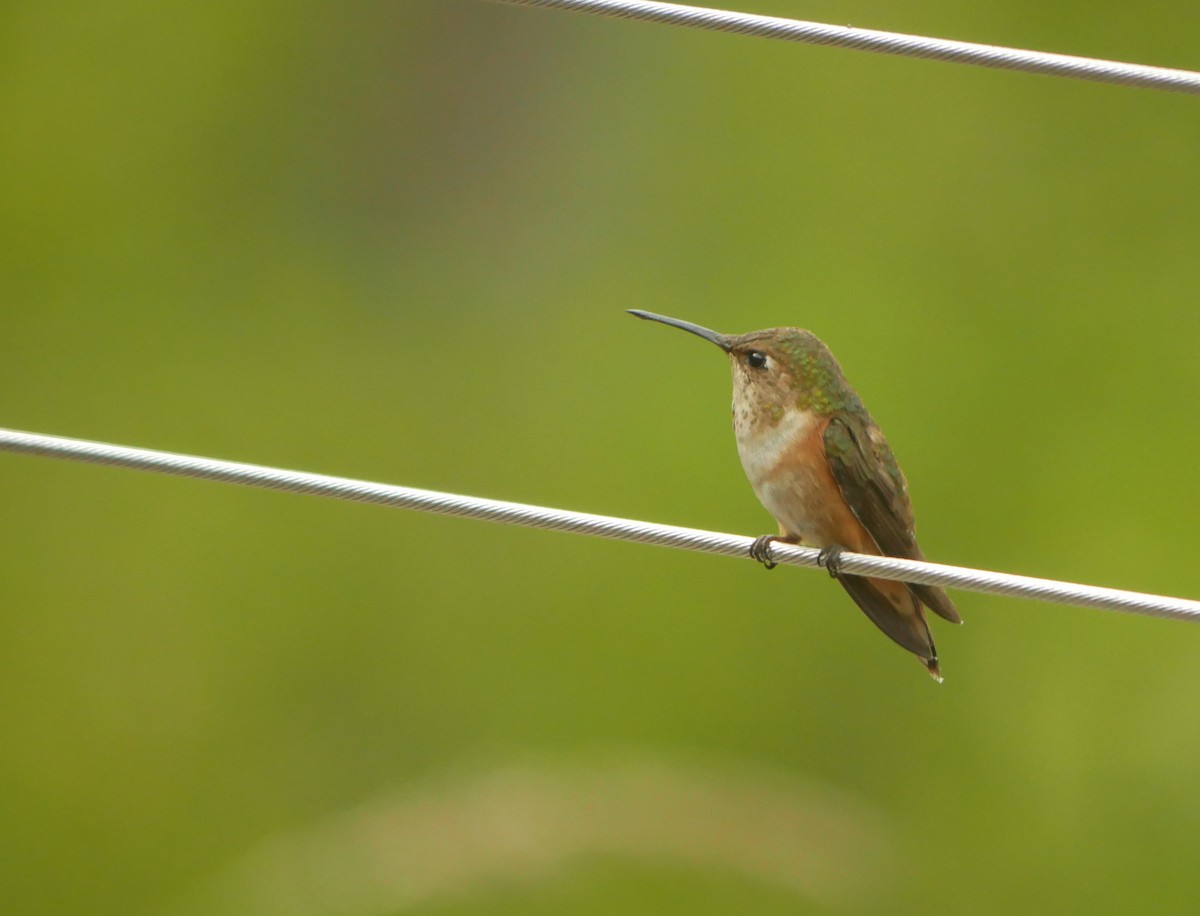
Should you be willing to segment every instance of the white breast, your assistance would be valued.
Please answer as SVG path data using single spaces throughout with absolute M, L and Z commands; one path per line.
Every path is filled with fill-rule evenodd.
M 787 531 L 799 535 L 815 546 L 822 546 L 811 516 L 810 501 L 818 484 L 811 467 L 797 466 L 780 466 L 780 462 L 798 440 L 809 434 L 820 418 L 811 411 L 790 410 L 774 427 L 764 422 L 753 423 L 754 418 L 735 410 L 735 425 L 739 454 L 746 474 L 757 496 L 764 506 Z
M 780 460 L 799 438 L 807 434 L 818 418 L 811 411 L 791 410 L 774 426 L 764 422 L 755 423 L 740 411 L 735 411 L 735 429 L 739 453 L 746 474 L 756 489 L 774 471 Z

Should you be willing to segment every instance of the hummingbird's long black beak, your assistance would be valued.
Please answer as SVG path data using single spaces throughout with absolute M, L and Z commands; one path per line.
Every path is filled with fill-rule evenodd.
M 690 332 L 716 345 L 726 352 L 730 350 L 729 340 L 727 336 L 687 321 L 668 317 L 637 309 L 628 309 L 628 313 L 642 319 L 658 322 Z

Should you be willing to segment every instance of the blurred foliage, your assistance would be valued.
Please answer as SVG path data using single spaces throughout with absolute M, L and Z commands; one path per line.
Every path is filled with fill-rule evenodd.
M 773 527 L 741 476 L 728 425 L 728 379 L 718 353 L 621 312 L 643 306 L 732 332 L 779 324 L 807 325 L 828 341 L 891 439 L 912 484 L 925 551 L 936 560 L 1189 596 L 1200 595 L 1194 560 L 1200 410 L 1197 107 L 1193 98 L 470 2 L 166 5 L 132 1 L 106 5 L 10 3 L 0 15 L 3 425 L 752 534 Z M 172 913 L 244 876 L 218 912 L 366 913 L 1180 912 L 1200 893 L 1191 853 L 1200 834 L 1199 631 L 1185 625 L 962 594 L 963 628 L 936 628 L 948 681 L 939 689 L 824 577 L 665 551 L 10 455 L 2 458 L 0 625 L 0 911 L 22 913 Z M 754 11 L 1197 69 L 1195 4 L 762 2 Z M 661 812 L 588 775 L 635 753 L 682 802 Z M 515 761 L 541 775 L 481 812 L 472 786 Z M 364 832 L 322 838 L 357 811 L 411 844 L 362 848 Z M 629 830 L 587 830 L 603 810 L 625 812 Z M 793 841 L 719 845 L 688 838 L 777 835 Z M 280 842 L 312 851 L 297 867 L 279 870 Z M 439 884 L 422 837 L 454 861 Z M 381 855 L 369 880 L 337 857 Z M 581 826 L 573 833 L 536 827 L 541 811 Z M 824 873 L 827 894 L 788 876 Z

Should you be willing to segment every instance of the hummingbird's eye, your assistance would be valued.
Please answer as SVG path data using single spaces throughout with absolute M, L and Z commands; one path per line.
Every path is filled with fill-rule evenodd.
M 767 364 L 768 360 L 767 355 L 759 351 L 752 351 L 747 354 L 746 359 L 747 365 L 755 369 L 763 369 Z

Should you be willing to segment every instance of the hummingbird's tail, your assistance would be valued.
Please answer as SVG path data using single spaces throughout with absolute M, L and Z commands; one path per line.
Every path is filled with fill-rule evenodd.
M 838 581 L 868 618 L 891 639 L 918 657 L 936 681 L 942 681 L 937 652 L 920 602 L 904 583 L 843 574 L 838 576 Z
M 927 669 L 929 674 L 939 684 L 943 682 L 943 677 L 940 671 L 938 660 L 936 656 L 930 659 L 920 659 Z

